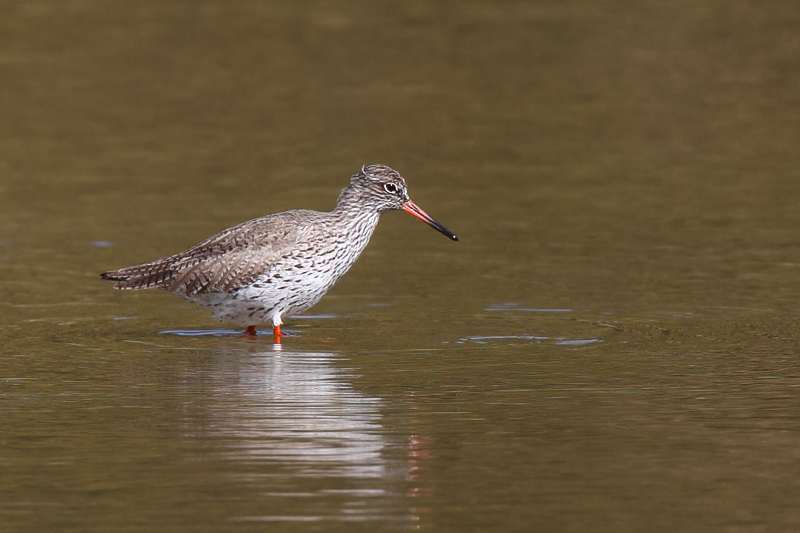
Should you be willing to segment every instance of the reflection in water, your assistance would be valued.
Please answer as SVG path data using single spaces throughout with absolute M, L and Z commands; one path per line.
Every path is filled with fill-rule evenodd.
M 415 468 L 412 447 L 415 437 L 398 437 L 390 434 L 381 424 L 382 400 L 356 391 L 349 382 L 348 370 L 333 363 L 341 357 L 331 353 L 301 353 L 281 352 L 279 344 L 274 351 L 246 355 L 239 353 L 221 355 L 214 368 L 207 417 L 202 423 L 201 436 L 225 441 L 222 458 L 229 463 L 236 483 L 248 486 L 264 495 L 263 507 L 232 519 L 248 521 L 415 521 L 406 497 L 414 493 L 412 472 Z

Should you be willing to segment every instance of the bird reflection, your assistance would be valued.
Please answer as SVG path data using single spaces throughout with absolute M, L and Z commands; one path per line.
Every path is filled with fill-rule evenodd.
M 217 354 L 209 375 L 202 376 L 207 404 L 202 421 L 190 431 L 199 431 L 200 436 L 224 442 L 219 454 L 230 466 L 230 474 L 238 483 L 257 490 L 263 499 L 258 514 L 231 517 L 236 520 L 257 521 L 364 521 L 419 522 L 414 508 L 420 504 L 408 498 L 415 494 L 416 460 L 412 455 L 415 436 L 395 434 L 384 427 L 381 412 L 384 401 L 355 390 L 351 383 L 353 371 L 345 366 L 343 356 L 332 353 L 276 351 L 270 352 Z

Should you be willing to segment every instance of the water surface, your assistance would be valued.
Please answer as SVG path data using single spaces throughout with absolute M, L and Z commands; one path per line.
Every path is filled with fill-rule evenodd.
M 0 521 L 3 531 L 343 531 L 410 530 L 461 531 L 793 531 L 800 527 L 798 296 L 800 292 L 800 70 L 800 14 L 792 2 L 772 2 L 769 7 L 723 2 L 469 2 L 227 3 L 220 0 L 116 3 L 84 1 L 7 2 L 0 25 Z M 115 292 L 97 273 L 181 251 L 217 231 L 256 216 L 292 208 L 331 209 L 339 190 L 363 163 L 391 164 L 406 177 L 413 200 L 460 236 L 455 244 L 403 213 L 387 213 L 356 267 L 306 316 L 286 321 L 291 336 L 277 349 L 268 334 L 249 342 L 202 310 L 166 293 Z

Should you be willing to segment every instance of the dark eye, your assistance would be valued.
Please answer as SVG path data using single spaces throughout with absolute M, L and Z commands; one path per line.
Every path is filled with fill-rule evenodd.
M 383 187 L 385 191 L 392 194 L 396 193 L 398 189 L 396 185 L 392 183 L 385 183 Z

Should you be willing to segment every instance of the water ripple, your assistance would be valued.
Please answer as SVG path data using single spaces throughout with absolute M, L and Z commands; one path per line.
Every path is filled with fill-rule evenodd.
M 520 307 L 520 303 L 510 302 L 506 302 L 508 303 L 496 304 L 484 309 L 484 311 L 499 312 L 528 312 L 551 313 L 566 313 L 574 311 L 570 308 L 546 308 Z
M 520 344 L 512 341 L 530 341 L 536 343 L 548 342 L 558 346 L 582 346 L 604 342 L 600 339 L 593 338 L 589 339 L 569 339 L 562 337 L 557 337 L 553 338 L 545 336 L 540 336 L 525 334 L 519 335 L 488 335 L 486 336 L 478 335 L 459 338 L 456 342 L 458 344 L 472 343 L 485 345 L 490 344 L 497 344 L 502 343 L 496 341 L 508 341 L 503 344 L 512 346 Z

